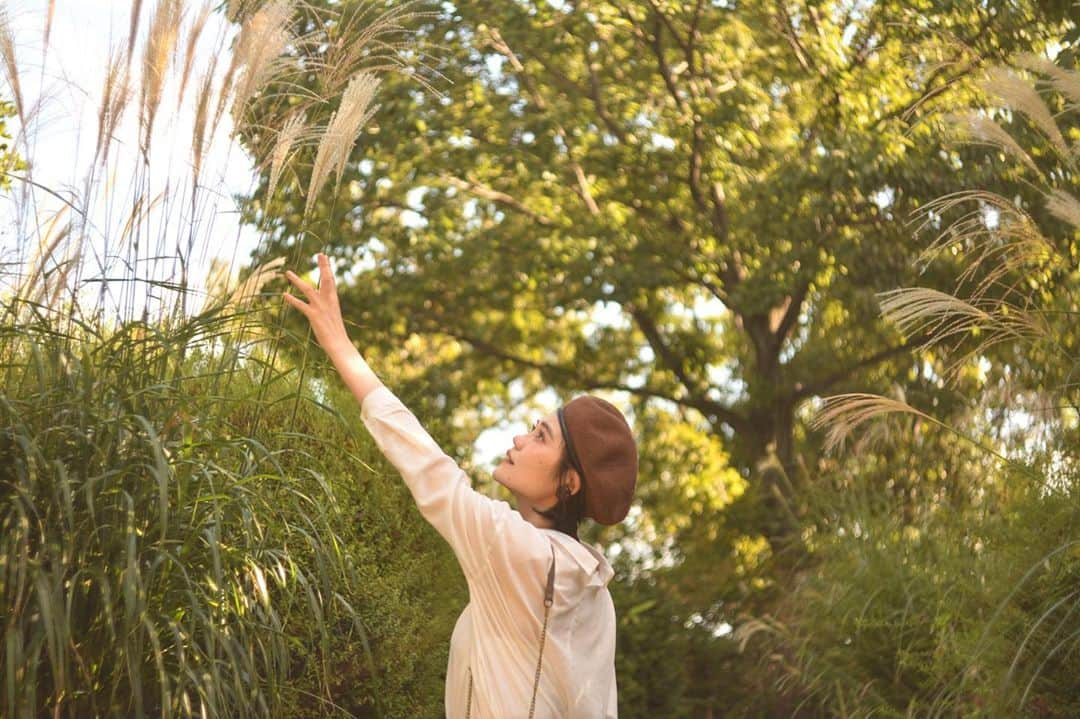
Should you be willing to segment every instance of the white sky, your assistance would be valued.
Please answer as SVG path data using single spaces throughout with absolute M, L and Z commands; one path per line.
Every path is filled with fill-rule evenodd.
M 44 63 L 42 52 L 47 1 L 19 0 L 5 3 L 15 35 L 24 103 L 29 107 L 40 104 L 29 129 L 30 149 L 18 148 L 33 161 L 33 180 L 64 195 L 80 197 L 73 204 L 85 207 L 91 226 L 86 277 L 131 275 L 122 268 L 125 258 L 116 254 L 116 239 L 132 207 L 138 162 L 137 86 L 111 149 L 109 189 L 98 179 L 96 199 L 87 205 L 84 190 L 94 150 L 99 105 L 110 53 L 127 45 L 130 3 L 106 0 L 58 0 Z M 178 104 L 179 72 L 172 69 L 164 91 L 151 150 L 150 172 L 144 183 L 144 195 L 150 199 L 165 189 L 168 200 L 147 216 L 138 277 L 179 278 L 172 260 L 150 260 L 153 255 L 174 256 L 177 243 L 185 245 L 192 222 L 187 199 L 190 186 L 194 87 L 208 67 L 211 51 L 225 32 L 234 32 L 219 14 L 212 14 L 201 37 L 191 78 L 182 100 Z M 200 179 L 199 208 L 195 213 L 196 243 L 190 277 L 201 280 L 212 254 L 242 260 L 257 241 L 254 231 L 239 226 L 231 193 L 246 193 L 253 185 L 252 165 L 244 153 L 227 139 L 230 129 L 227 115 L 210 150 Z M 112 299 L 105 307 L 116 311 L 122 293 L 140 293 L 136 306 L 139 311 L 146 301 L 146 288 L 129 282 L 109 289 Z M 32 213 L 41 218 L 63 206 L 55 197 L 35 191 Z M 144 3 L 140 37 L 144 37 L 155 3 Z M 20 210 L 6 197 L 0 211 L 5 221 Z M 137 47 L 132 62 L 133 75 L 138 76 L 142 47 Z M 188 23 L 199 6 L 189 2 Z M 13 239 L 5 236 L 3 250 L 9 253 Z M 114 247 L 105 252 L 105 237 L 113 238 Z M 20 259 L 26 262 L 29 248 L 21 247 Z

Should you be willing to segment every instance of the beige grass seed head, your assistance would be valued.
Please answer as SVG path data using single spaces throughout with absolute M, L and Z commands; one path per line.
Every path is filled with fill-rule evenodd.
M 183 6 L 181 0 L 159 0 L 151 20 L 150 30 L 143 55 L 140 102 L 140 143 L 144 155 L 148 154 L 155 121 L 168 71 L 178 38 Z
M 340 106 L 332 116 L 319 145 L 314 163 L 305 206 L 305 216 L 309 213 L 317 198 L 320 189 L 332 170 L 336 173 L 338 183 L 361 129 L 379 107 L 371 103 L 381 80 L 373 73 L 362 71 L 354 76 L 343 94 Z
M 270 158 L 270 174 L 266 198 L 272 198 L 280 177 L 281 172 L 287 160 L 292 149 L 305 125 L 305 119 L 302 110 L 290 115 L 278 133 Z
M 25 127 L 26 121 L 26 108 L 24 103 L 20 80 L 19 67 L 16 54 L 16 43 L 7 8 L 0 4 L 0 57 L 7 81 L 10 87 L 17 114 Z
M 289 27 L 294 11 L 294 0 L 271 0 L 243 22 L 236 52 L 238 60 L 239 78 L 235 85 L 232 106 L 234 120 L 238 127 L 248 108 L 249 101 L 274 75 L 283 62 L 282 54 L 292 39 Z
M 1047 136 L 1064 157 L 1070 155 L 1068 145 L 1044 100 L 1030 82 L 1011 71 L 1000 67 L 994 67 L 987 70 L 987 77 L 981 84 L 985 91 L 995 96 L 1008 107 L 1027 116 L 1036 127 Z
M 823 448 L 826 453 L 842 448 L 845 440 L 858 426 L 876 417 L 891 413 L 903 413 L 912 414 L 932 422 L 937 423 L 933 418 L 901 401 L 878 395 L 866 393 L 847 393 L 823 398 L 823 405 L 811 421 L 809 425 L 812 430 L 826 429 L 826 436 Z

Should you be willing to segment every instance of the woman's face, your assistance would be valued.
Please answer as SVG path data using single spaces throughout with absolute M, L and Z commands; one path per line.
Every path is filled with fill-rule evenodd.
M 550 521 L 532 511 L 532 505 L 546 510 L 557 502 L 558 479 L 556 473 L 563 451 L 563 442 L 557 413 L 552 413 L 535 422 L 529 433 L 516 435 L 513 440 L 513 446 L 493 470 L 493 478 L 511 491 L 516 498 L 519 512 L 528 520 L 540 526 L 550 526 Z M 576 471 L 571 470 L 567 479 L 571 494 L 576 493 L 581 485 Z

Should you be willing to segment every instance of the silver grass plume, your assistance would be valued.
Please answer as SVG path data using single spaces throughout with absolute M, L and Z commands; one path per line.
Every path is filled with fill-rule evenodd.
M 132 94 L 129 79 L 129 73 L 120 51 L 116 51 L 109 63 L 103 87 L 101 101 L 98 112 L 98 121 L 94 157 L 94 161 L 103 167 L 107 165 L 109 151 L 119 121 L 131 98 Z
M 1080 201 L 1075 197 L 1063 189 L 1055 189 L 1046 195 L 1046 207 L 1054 216 L 1076 228 L 1080 228 Z
M 827 427 L 823 450 L 828 453 L 842 447 L 845 440 L 856 427 L 871 419 L 885 414 L 896 413 L 912 414 L 939 425 L 939 421 L 901 401 L 882 396 L 863 393 L 847 393 L 824 398 L 822 407 L 810 422 L 810 429 L 815 430 Z
M 302 111 L 297 111 L 287 119 L 277 134 L 276 140 L 270 156 L 270 174 L 266 196 L 268 199 L 272 197 L 279 180 L 281 171 L 285 164 L 291 151 L 304 127 L 304 116 Z
M 150 141 L 171 57 L 176 45 L 182 11 L 182 3 L 178 0 L 159 0 L 152 18 L 150 30 L 143 56 L 140 113 L 141 147 L 144 155 L 149 154 Z
M 19 75 L 19 70 L 16 55 L 14 36 L 6 7 L 0 4 L 0 57 L 6 77 L 11 88 L 16 111 L 24 127 L 26 126 L 26 115 Z
M 955 114 L 946 117 L 946 122 L 968 137 L 1003 150 L 1008 154 L 1020 160 L 1034 172 L 1038 172 L 1038 168 L 1030 156 L 1013 138 L 1010 134 L 982 111 L 971 111 Z
M 282 55 L 291 38 L 289 25 L 294 9 L 294 2 L 290 0 L 273 0 L 262 7 L 243 22 L 236 52 L 239 77 L 234 87 L 232 110 L 234 121 L 239 125 L 250 100 L 273 75 L 275 69 L 282 63 Z
M 1075 107 L 1080 106 L 1080 72 L 1073 70 L 1068 70 L 1057 65 L 1048 59 L 1031 53 L 1027 53 L 1018 57 L 1017 63 L 1028 70 L 1049 76 L 1051 86 L 1067 98 Z
M 375 92 L 381 81 L 374 73 L 363 71 L 354 75 L 344 93 L 338 110 L 332 115 L 318 148 L 313 168 L 305 205 L 305 216 L 309 213 L 325 180 L 333 168 L 338 183 L 354 144 L 362 128 L 378 107 L 372 104 Z
M 1004 68 L 995 67 L 988 70 L 987 79 L 981 84 L 984 90 L 995 96 L 1009 107 L 1027 116 L 1038 129 L 1045 134 L 1064 156 L 1069 156 L 1069 148 L 1044 100 L 1032 85 L 1014 73 Z
M 177 106 L 181 105 L 183 97 L 193 66 L 196 47 L 211 13 L 212 7 L 208 4 L 204 4 L 199 11 L 190 28 L 188 33 L 177 99 Z

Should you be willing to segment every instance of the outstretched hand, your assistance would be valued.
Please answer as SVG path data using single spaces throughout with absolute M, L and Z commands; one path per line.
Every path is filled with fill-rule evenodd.
M 308 319 L 319 344 L 329 353 L 343 344 L 350 344 L 342 316 L 334 279 L 330 267 L 328 257 L 322 253 L 318 253 L 318 264 L 320 272 L 319 286 L 317 290 L 290 270 L 286 271 L 285 276 L 296 288 L 300 290 L 308 301 L 304 302 L 287 291 L 283 293 L 284 299 L 303 314 Z

